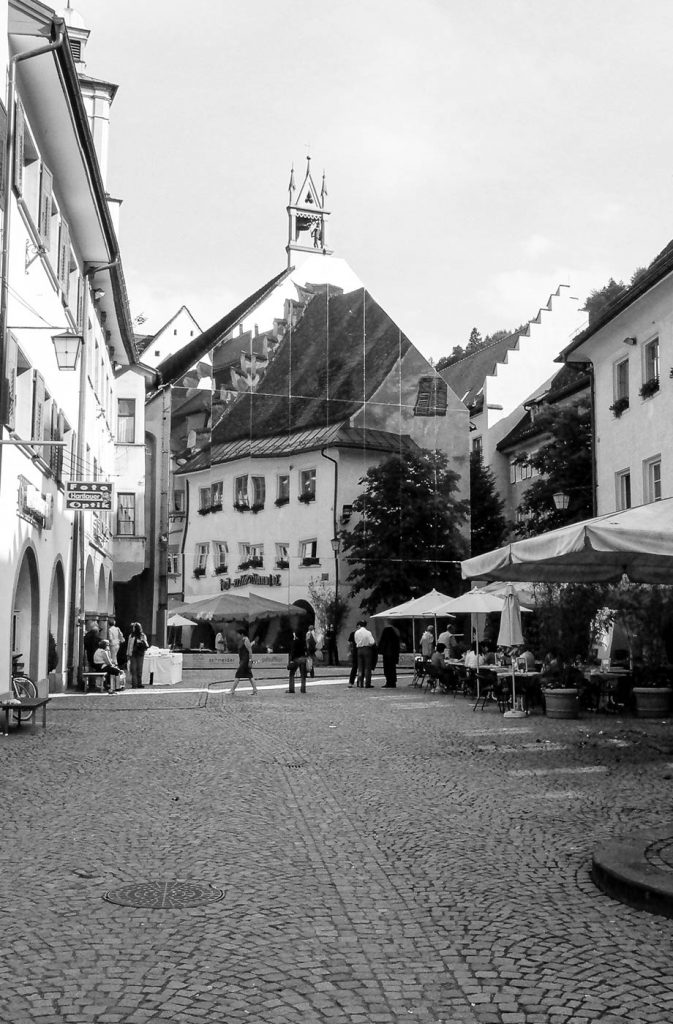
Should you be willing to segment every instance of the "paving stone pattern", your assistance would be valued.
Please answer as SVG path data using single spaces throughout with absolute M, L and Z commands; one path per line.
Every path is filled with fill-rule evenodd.
M 400 1024 L 640 1024 L 673 1022 L 672 920 L 633 910 L 599 893 L 588 876 L 593 848 L 611 837 L 672 821 L 673 724 L 594 716 L 580 721 L 506 720 L 494 709 L 474 713 L 468 701 L 403 689 L 367 691 L 310 684 L 306 696 L 260 687 L 260 695 L 168 692 L 54 699 L 47 732 L 13 731 L 0 742 L 4 805 L 1 884 L 0 1022 L 51 1024 L 203 1024 Z M 142 883 L 200 882 L 224 890 L 224 899 L 200 907 L 153 909 L 114 905 L 103 898 L 107 891 Z M 670 849 L 662 844 L 660 860 L 670 860 Z

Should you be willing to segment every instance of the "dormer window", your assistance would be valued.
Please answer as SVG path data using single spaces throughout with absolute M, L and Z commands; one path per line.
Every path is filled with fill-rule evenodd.
M 424 376 L 419 379 L 417 397 L 414 409 L 414 416 L 445 416 L 447 411 L 448 397 L 448 387 L 445 381 L 438 375 Z

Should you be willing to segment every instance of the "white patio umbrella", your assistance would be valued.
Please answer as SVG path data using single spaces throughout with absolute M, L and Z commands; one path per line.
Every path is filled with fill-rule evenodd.
M 510 647 L 518 646 L 523 643 L 523 637 L 521 621 L 521 607 L 514 587 L 510 584 L 507 590 L 501 615 L 500 628 L 497 641 L 499 646 Z M 512 709 L 505 713 L 505 717 L 512 718 L 525 717 L 525 711 L 516 708 L 515 660 L 512 656 Z
M 187 618 L 185 616 L 178 614 L 172 614 L 167 620 L 167 626 L 172 627 L 192 627 L 195 625 L 195 621 Z
M 435 626 L 435 637 L 437 633 L 437 616 L 452 618 L 455 616 L 447 612 L 437 612 L 436 609 L 452 599 L 448 596 L 434 589 L 418 598 L 412 599 L 392 608 L 374 614 L 371 618 L 412 618 L 412 644 L 415 651 L 415 619 L 433 617 Z

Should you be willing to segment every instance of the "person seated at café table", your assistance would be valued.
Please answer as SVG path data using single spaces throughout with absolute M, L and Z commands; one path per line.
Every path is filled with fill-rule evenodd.
M 495 665 L 495 652 L 491 650 L 490 645 L 487 641 L 484 641 L 481 646 L 480 650 L 480 654 L 482 658 L 482 665 Z
M 450 672 L 445 662 L 445 655 L 446 649 L 444 644 L 438 641 L 436 648 L 429 659 L 428 668 L 429 677 L 437 680 L 442 687 L 448 687 L 450 679 Z
M 524 645 L 523 650 L 520 650 L 517 656 L 517 660 L 521 665 L 525 664 L 525 671 L 534 671 L 536 667 L 536 661 L 535 656 L 528 646 Z

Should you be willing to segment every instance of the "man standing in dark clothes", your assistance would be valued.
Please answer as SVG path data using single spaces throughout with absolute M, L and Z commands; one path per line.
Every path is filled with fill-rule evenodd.
M 338 666 L 339 664 L 335 629 L 332 623 L 328 623 L 324 635 L 324 642 L 327 655 L 327 661 L 328 665 Z
M 378 647 L 379 652 L 382 656 L 383 670 L 386 682 L 383 687 L 390 688 L 395 688 L 397 679 L 397 666 L 399 661 L 400 645 L 400 636 L 398 631 L 393 625 L 387 624 L 381 635 Z
M 89 627 L 83 638 L 83 645 L 88 665 L 85 667 L 90 671 L 96 671 L 96 667 L 94 664 L 94 655 L 99 646 L 100 635 L 100 631 L 98 623 L 92 622 Z

